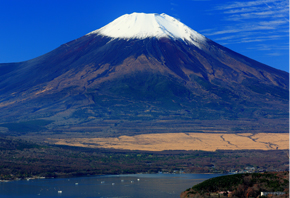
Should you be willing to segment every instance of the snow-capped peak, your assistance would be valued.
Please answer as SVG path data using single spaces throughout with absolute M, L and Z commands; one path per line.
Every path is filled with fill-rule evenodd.
M 206 39 L 204 36 L 198 33 L 182 23 L 178 20 L 168 15 L 164 14 L 155 14 L 135 13 L 123 15 L 105 26 L 99 29 L 89 33 L 90 34 L 99 34 L 110 37 L 115 38 L 123 38 L 127 39 L 132 38 L 143 39 L 149 37 L 155 37 L 159 38 L 164 37 L 169 37 L 175 39 L 181 39 L 185 41 L 190 42 L 196 45 L 199 43 L 203 43 Z

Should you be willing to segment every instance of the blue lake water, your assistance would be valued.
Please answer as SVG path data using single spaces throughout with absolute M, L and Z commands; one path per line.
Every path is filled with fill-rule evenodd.
M 131 174 L 129 175 L 114 175 L 85 177 L 71 178 L 49 179 L 42 179 L 24 180 L 8 182 L 0 182 L 0 198 L 34 198 L 38 197 L 55 198 L 59 198 L 63 197 L 68 198 L 146 198 L 156 197 L 161 198 L 179 198 L 180 193 L 196 184 L 213 177 L 221 176 L 223 174 Z

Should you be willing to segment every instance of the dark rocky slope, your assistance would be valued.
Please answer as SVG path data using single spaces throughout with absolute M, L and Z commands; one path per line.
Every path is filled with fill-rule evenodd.
M 121 121 L 173 119 L 193 120 L 224 120 L 249 119 L 253 120 L 268 119 L 288 120 L 288 84 L 289 80 L 288 73 L 278 70 L 255 61 L 234 52 L 209 40 L 206 45 L 198 47 L 180 40 L 165 38 L 158 39 L 154 38 L 124 40 L 126 39 L 113 39 L 92 33 L 63 45 L 49 53 L 34 59 L 20 63 L 0 64 L 0 122 L 4 123 L 44 119 L 52 121 L 49 129 L 56 129 L 60 126 L 80 126 L 85 127 L 85 123 L 93 125 L 102 120 L 112 119 Z

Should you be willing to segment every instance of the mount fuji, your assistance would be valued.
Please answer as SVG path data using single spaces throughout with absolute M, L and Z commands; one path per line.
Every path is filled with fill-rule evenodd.
M 132 13 L 123 15 L 107 25 L 63 45 L 48 53 L 41 56 L 24 62 L 0 64 L 0 130 L 18 131 L 25 132 L 36 130 L 64 131 L 69 130 L 87 131 L 91 130 L 98 131 L 112 135 L 122 134 L 133 126 L 135 132 L 140 131 L 139 124 L 145 134 L 155 132 L 152 126 L 161 126 L 165 128 L 181 129 L 180 125 L 168 125 L 168 121 L 177 120 L 191 122 L 200 126 L 207 121 L 227 122 L 229 126 L 233 123 L 245 123 L 241 128 L 251 128 L 255 131 L 263 130 L 287 132 L 287 127 L 280 127 L 279 123 L 287 124 L 288 120 L 289 84 L 289 74 L 253 60 L 220 45 L 193 30 L 174 18 L 165 14 Z M 25 123 L 20 131 L 10 126 Z M 228 127 L 228 132 L 235 132 L 236 127 Z M 143 122 L 151 123 L 144 127 Z M 124 128 L 118 128 L 121 122 Z

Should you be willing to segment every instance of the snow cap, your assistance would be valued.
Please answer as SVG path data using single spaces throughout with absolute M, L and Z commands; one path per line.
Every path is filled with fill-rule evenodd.
M 89 33 L 90 34 L 99 34 L 110 37 L 114 38 L 135 39 L 142 39 L 150 37 L 157 37 L 155 38 L 168 37 L 174 39 L 181 39 L 185 41 L 190 42 L 196 45 L 199 43 L 203 43 L 207 39 L 203 36 L 182 23 L 178 20 L 166 14 L 157 14 L 135 13 L 123 15 L 105 26 L 99 29 Z

